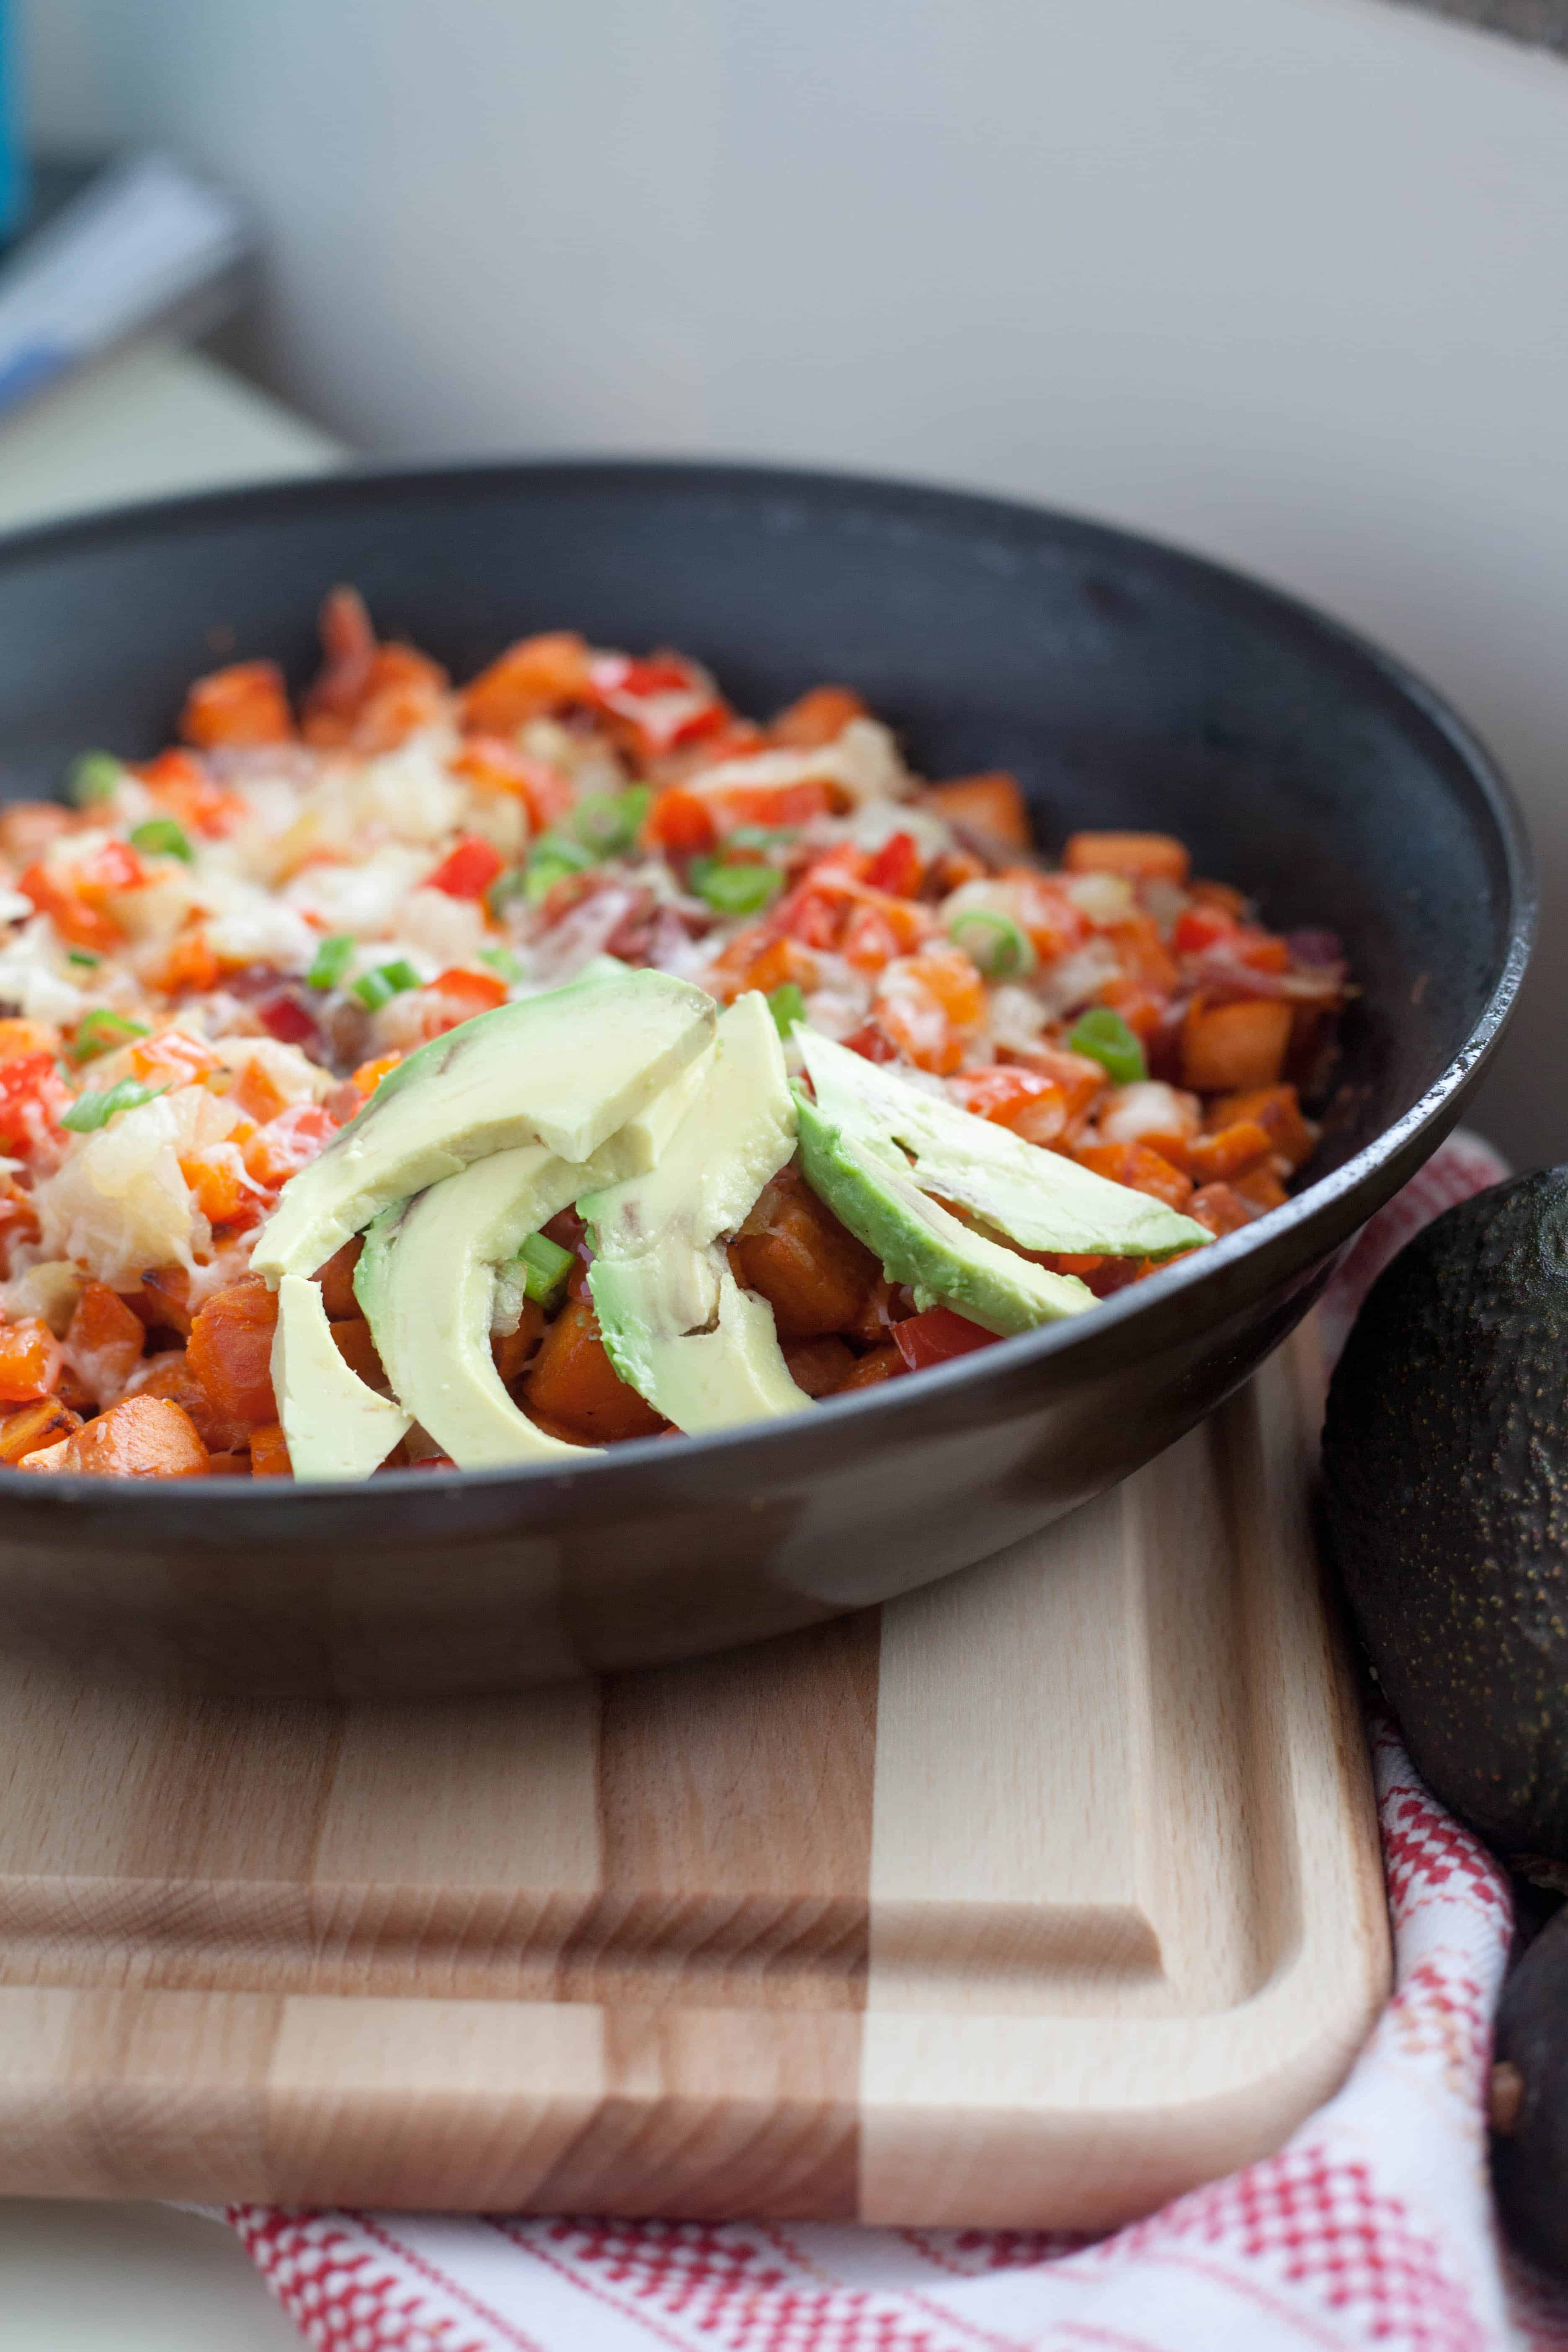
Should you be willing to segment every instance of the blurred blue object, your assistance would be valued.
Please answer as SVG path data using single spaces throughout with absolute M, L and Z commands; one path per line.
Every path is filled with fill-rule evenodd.
M 9 236 L 20 226 L 26 205 L 27 181 L 17 102 L 14 14 L 9 0 L 0 0 L 0 240 Z

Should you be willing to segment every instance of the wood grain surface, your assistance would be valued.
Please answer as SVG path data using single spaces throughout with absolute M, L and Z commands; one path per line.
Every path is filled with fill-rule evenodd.
M 0 2192 L 1062 2226 L 1107 2225 L 1274 2145 L 1340 2080 L 1387 1986 L 1387 1929 L 1364 1746 L 1310 1544 L 1306 1481 L 1320 1402 L 1310 1329 L 1213 1420 L 1122 1487 L 984 1567 L 890 1607 L 730 1656 L 517 1698 L 437 1707 L 254 1706 L 105 1691 L 0 1664 Z

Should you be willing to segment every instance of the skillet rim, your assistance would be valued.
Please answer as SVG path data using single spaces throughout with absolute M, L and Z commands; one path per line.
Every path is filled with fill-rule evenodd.
M 1446 1132 L 1512 1014 L 1535 939 L 1539 908 L 1535 862 L 1521 809 L 1503 772 L 1479 736 L 1419 673 L 1356 630 L 1275 583 L 1167 541 L 1053 507 L 936 483 L 801 466 L 622 456 L 352 465 L 339 471 L 129 503 L 0 536 L 0 574 L 92 549 L 304 509 L 373 506 L 399 490 L 415 499 L 541 484 L 651 487 L 810 497 L 828 506 L 861 504 L 908 523 L 927 519 L 951 540 L 971 529 L 1035 546 L 1043 522 L 1055 539 L 1116 551 L 1194 581 L 1218 601 L 1264 608 L 1296 635 L 1316 639 L 1374 675 L 1447 740 L 1492 821 L 1507 881 L 1507 951 L 1480 1015 L 1448 1063 L 1419 1098 L 1352 1158 L 1249 1225 L 1101 1303 L 1092 1314 L 1048 1324 L 921 1374 L 917 1396 L 882 1387 L 822 1402 L 814 1415 L 684 1438 L 674 1459 L 659 1436 L 594 1450 L 569 1470 L 542 1465 L 462 1471 L 393 1470 L 374 1481 L 264 1482 L 240 1476 L 109 1482 L 75 1473 L 21 1488 L 22 1471 L 0 1466 L 0 1496 L 64 1512 L 82 1504 L 142 1513 L 247 1502 L 247 1539 L 266 1540 L 252 1513 L 293 1516 L 314 1502 L 343 1507 L 414 1494 L 437 1501 L 512 1490 L 564 1507 L 603 1496 L 606 1507 L 646 1470 L 700 1472 L 710 1462 L 733 1471 L 736 1454 L 759 1455 L 759 1479 L 777 1478 L 776 1450 L 862 1427 L 868 1435 L 887 1417 L 973 1391 L 1034 1363 L 1070 1368 L 1090 1380 L 1114 1371 L 1129 1352 L 1128 1332 L 1177 1326 L 1187 1295 L 1267 1255 L 1276 1260 L 1273 1279 L 1305 1275 L 1380 1207 Z

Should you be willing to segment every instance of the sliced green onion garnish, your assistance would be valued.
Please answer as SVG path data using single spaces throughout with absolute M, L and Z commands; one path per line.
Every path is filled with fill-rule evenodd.
M 515 984 L 522 979 L 522 968 L 519 960 L 511 950 L 502 946 L 479 950 L 479 961 L 492 970 L 510 985 Z
M 324 992 L 335 988 L 342 980 L 353 955 L 356 942 L 353 935 L 342 934 L 330 936 L 321 941 L 305 976 L 307 984 L 313 989 Z
M 78 948 L 73 948 L 68 950 L 67 960 L 70 964 L 88 970 L 98 969 L 103 958 L 94 952 Z
M 397 994 L 422 986 L 420 975 L 405 959 L 398 959 L 363 973 L 353 982 L 350 991 L 368 1011 L 378 1011 Z
M 754 824 L 742 824 L 730 831 L 725 837 L 725 848 L 742 848 L 766 853 L 777 845 L 785 845 L 798 839 L 801 829 L 797 826 L 770 827 Z
M 146 821 L 132 829 L 129 837 L 132 845 L 149 854 L 171 856 L 188 863 L 194 862 L 194 851 L 190 841 L 183 827 L 172 817 L 159 816 Z
M 787 1041 L 794 1024 L 805 1019 L 806 1010 L 804 993 L 796 982 L 790 981 L 776 985 L 768 994 L 767 1001 L 781 1037 Z
M 1093 1007 L 1081 1016 L 1069 1034 L 1068 1043 L 1071 1049 L 1099 1062 L 1116 1084 L 1132 1084 L 1147 1077 L 1147 1064 L 1142 1045 L 1121 1015 L 1111 1008 Z
M 151 1088 L 137 1080 L 125 1077 L 110 1089 L 82 1094 L 60 1120 L 60 1126 L 76 1133 L 88 1133 L 104 1126 L 116 1113 L 138 1108 L 167 1091 L 166 1087 Z
M 101 751 L 88 751 L 74 761 L 68 772 L 67 784 L 68 796 L 77 807 L 86 807 L 112 798 L 124 774 L 123 765 L 114 755 Z
M 534 1233 L 524 1241 L 517 1256 L 522 1270 L 525 1297 L 547 1307 L 555 1304 L 563 1294 L 574 1260 L 574 1253 L 557 1244 L 542 1233 Z
M 147 1026 L 103 1007 L 89 1011 L 78 1025 L 70 1050 L 72 1059 L 79 1064 L 96 1058 L 134 1039 L 146 1036 L 149 1033 Z
M 688 873 L 689 885 L 718 913 L 732 915 L 752 914 L 770 905 L 784 888 L 785 877 L 778 867 L 761 864 L 724 865 L 709 860 L 693 860 Z
M 985 976 L 992 979 L 1015 979 L 1026 976 L 1034 969 L 1037 959 L 1031 940 L 1015 919 L 1001 911 L 980 907 L 963 908 L 948 924 L 949 936 Z
M 652 787 L 636 784 L 618 793 L 593 793 L 584 796 L 575 806 L 570 820 L 573 835 L 599 858 L 623 855 L 634 848 L 652 800 Z
M 522 889 L 530 904 L 539 904 L 558 882 L 575 873 L 586 870 L 599 862 L 595 853 L 566 835 L 553 829 L 541 835 L 533 845 L 523 872 Z

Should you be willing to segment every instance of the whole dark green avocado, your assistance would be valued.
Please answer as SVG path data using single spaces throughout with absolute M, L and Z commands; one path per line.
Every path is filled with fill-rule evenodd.
M 1507 1853 L 1568 1861 L 1568 1168 L 1515 1178 L 1436 1218 L 1385 1270 L 1365 1301 L 1331 1384 L 1324 1435 L 1324 1500 L 1331 1542 L 1365 1643 L 1419 1769 L 1437 1795 Z
M 1511 2238 L 1526 2254 L 1560 2277 L 1568 2278 L 1568 1909 L 1558 1914 L 1526 1951 L 1505 1984 L 1497 2023 L 1494 2053 L 1492 2163 L 1500 2211 Z

